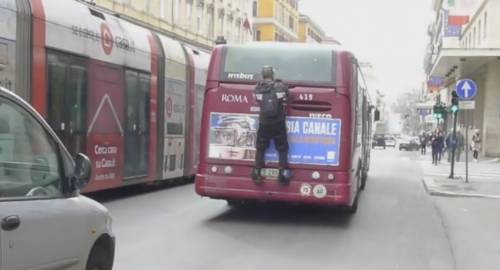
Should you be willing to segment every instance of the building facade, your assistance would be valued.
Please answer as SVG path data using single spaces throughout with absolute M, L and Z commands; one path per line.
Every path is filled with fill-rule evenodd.
M 299 23 L 298 0 L 254 0 L 252 3 L 253 27 L 255 41 L 270 41 L 295 42 L 299 40 Z
M 214 42 L 218 36 L 224 36 L 228 43 L 243 43 L 252 40 L 252 31 L 251 27 L 252 13 L 252 0 L 91 0 L 86 2 L 91 2 L 100 7 L 120 15 L 121 17 L 157 30 L 166 34 L 172 37 L 202 48 L 210 49 L 214 46 Z
M 500 0 L 461 0 L 467 5 L 461 7 L 461 14 L 453 14 L 454 10 L 441 0 L 434 0 L 434 8 L 436 15 L 436 20 L 430 27 L 429 33 L 431 41 L 424 61 L 428 77 L 439 78 L 443 83 L 435 93 L 435 98 L 449 104 L 451 93 L 454 89 L 457 81 L 466 78 L 474 80 L 478 87 L 478 94 L 475 99 L 475 110 L 460 110 L 458 117 L 458 125 L 462 130 L 467 127 L 479 131 L 483 142 L 481 152 L 487 157 L 500 157 L 500 106 L 500 28 L 496 27 L 500 24 Z M 447 119 L 451 124 L 451 116 Z
M 300 14 L 299 19 L 299 37 L 298 41 L 300 42 L 309 43 L 322 43 L 324 42 L 326 38 L 324 30 L 317 24 L 308 16 L 303 14 Z

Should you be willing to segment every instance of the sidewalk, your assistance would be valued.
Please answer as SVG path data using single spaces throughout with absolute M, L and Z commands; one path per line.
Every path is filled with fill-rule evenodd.
M 420 156 L 420 165 L 422 166 L 424 175 L 422 180 L 427 192 L 431 195 L 442 196 L 465 197 L 476 197 L 483 198 L 500 199 L 500 165 L 497 159 L 484 159 L 477 163 L 473 162 L 469 163 L 469 183 L 465 183 L 465 162 L 461 162 L 455 163 L 454 179 L 449 179 L 450 169 L 450 163 L 446 162 L 446 158 L 437 166 L 432 165 L 430 154 L 425 156 Z
M 472 179 L 467 183 L 460 179 L 450 179 L 443 177 L 438 178 L 426 177 L 424 175 L 423 182 L 427 192 L 431 195 L 439 196 L 460 197 L 474 197 L 481 198 L 500 199 L 500 182 L 489 182 L 479 181 L 477 182 Z

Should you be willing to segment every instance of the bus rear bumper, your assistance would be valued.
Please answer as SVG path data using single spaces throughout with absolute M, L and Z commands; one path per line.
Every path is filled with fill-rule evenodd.
M 350 206 L 354 202 L 351 198 L 351 184 L 328 182 L 302 181 L 293 179 L 288 185 L 284 185 L 276 180 L 264 180 L 262 184 L 257 185 L 248 177 L 201 175 L 197 173 L 195 183 L 196 191 L 199 195 L 209 197 L 215 199 L 240 200 L 269 201 L 309 204 L 328 206 Z

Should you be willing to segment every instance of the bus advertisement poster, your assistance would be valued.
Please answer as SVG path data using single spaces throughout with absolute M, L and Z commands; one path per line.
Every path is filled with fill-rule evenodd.
M 287 117 L 287 124 L 289 148 L 289 163 L 294 164 L 324 165 L 339 166 L 339 149 L 341 125 L 341 119 L 298 117 Z M 209 152 L 209 158 L 242 160 L 253 161 L 255 157 L 255 143 L 257 134 L 258 122 L 258 116 L 251 114 L 243 114 L 211 113 L 210 119 Z M 278 162 L 278 154 L 272 142 L 266 153 L 266 161 L 271 162 Z

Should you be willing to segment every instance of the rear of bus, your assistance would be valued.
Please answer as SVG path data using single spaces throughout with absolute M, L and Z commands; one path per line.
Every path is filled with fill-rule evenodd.
M 196 192 L 203 196 L 231 201 L 278 201 L 325 205 L 352 206 L 358 189 L 350 169 L 358 165 L 351 163 L 354 149 L 352 144 L 350 84 L 351 68 L 351 57 L 349 53 L 336 51 L 330 46 L 289 44 L 283 43 L 259 43 L 250 45 L 218 46 L 213 52 L 208 75 L 204 103 L 201 130 L 201 149 L 200 164 L 196 180 Z M 290 98 L 287 108 L 287 124 L 289 147 L 289 167 L 292 173 L 291 182 L 286 186 L 277 181 L 278 155 L 272 143 L 266 154 L 266 168 L 262 173 L 265 177 L 263 183 L 258 185 L 253 182 L 250 175 L 256 153 L 255 144 L 257 134 L 259 105 L 254 98 L 254 87 L 261 78 L 260 71 L 265 64 L 275 67 L 275 77 L 284 81 L 290 88 Z

